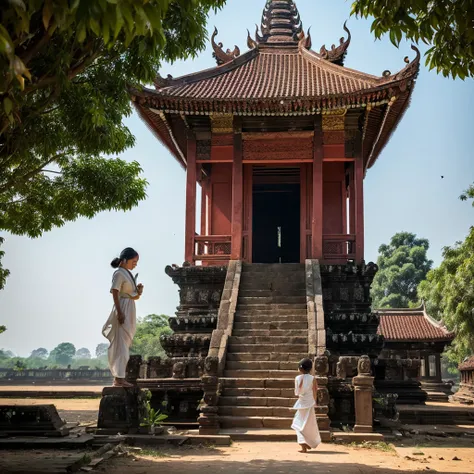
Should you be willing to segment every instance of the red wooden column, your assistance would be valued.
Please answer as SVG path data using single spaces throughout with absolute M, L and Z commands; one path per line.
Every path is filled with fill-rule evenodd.
M 241 117 L 234 117 L 234 140 L 232 179 L 232 217 L 231 230 L 232 238 L 231 259 L 239 261 L 242 257 L 243 215 L 243 149 L 242 142 Z
M 312 245 L 311 254 L 313 259 L 323 260 L 323 138 L 322 131 L 321 116 L 317 116 L 315 123 L 313 150 L 313 176 L 312 183 L 313 191 L 312 196 L 313 200 L 312 205 L 312 223 L 311 228 L 312 240 L 311 238 Z
M 354 167 L 355 165 L 354 182 L 355 227 L 356 239 L 356 263 L 360 263 L 364 258 L 364 213 L 363 190 L 364 169 L 363 168 L 363 159 L 360 155 L 356 157 Z
M 208 215 L 207 213 L 208 201 L 209 177 L 203 177 L 200 182 L 201 186 L 201 229 L 200 233 L 202 237 L 203 236 L 209 235 L 208 230 L 208 223 L 207 221 Z
M 196 139 L 193 133 L 189 132 L 187 139 L 187 161 L 186 184 L 186 208 L 185 231 L 185 261 L 192 263 L 194 263 L 194 258 L 195 248 L 194 244 L 196 229 L 196 190 L 197 178 L 196 155 L 197 150 Z

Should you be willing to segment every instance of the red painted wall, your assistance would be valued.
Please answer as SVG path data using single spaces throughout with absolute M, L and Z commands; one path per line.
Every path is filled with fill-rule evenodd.
M 231 235 L 232 189 L 232 163 L 217 163 L 212 165 L 210 180 L 211 180 L 211 198 L 210 235 Z
M 344 184 L 345 180 L 344 163 L 340 162 L 325 162 L 323 165 L 323 234 L 339 234 L 346 233 L 343 227 L 345 206 L 345 199 Z

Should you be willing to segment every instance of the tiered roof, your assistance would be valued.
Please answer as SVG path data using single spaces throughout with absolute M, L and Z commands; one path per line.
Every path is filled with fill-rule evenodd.
M 184 152 L 177 142 L 170 119 L 171 115 L 191 116 L 195 115 L 231 114 L 243 116 L 299 116 L 320 114 L 332 111 L 356 108 L 368 110 L 364 127 L 363 153 L 367 168 L 372 165 L 407 107 L 419 66 L 420 55 L 416 47 L 416 58 L 410 63 L 406 57 L 407 66 L 395 75 L 386 70 L 380 77 L 343 67 L 344 59 L 350 43 L 349 29 L 347 39 L 341 38 L 339 46 L 334 45 L 328 50 L 324 45 L 318 53 L 311 50 L 312 40 L 310 34 L 305 34 L 296 5 L 292 0 L 267 0 L 264 10 L 260 27 L 253 38 L 248 34 L 247 44 L 250 50 L 241 55 L 238 47 L 224 51 L 222 44 L 216 44 L 217 29 L 213 34 L 212 41 L 217 67 L 174 79 L 157 77 L 154 90 L 133 91 L 134 100 L 140 114 L 179 160 L 185 164 Z
M 450 332 L 443 324 L 430 317 L 426 312 L 426 308 L 423 304 L 421 307 L 412 309 L 383 309 L 377 310 L 380 316 L 380 324 L 378 329 L 378 333 L 384 335 L 386 342 L 448 342 L 452 341 L 454 337 L 454 333 Z

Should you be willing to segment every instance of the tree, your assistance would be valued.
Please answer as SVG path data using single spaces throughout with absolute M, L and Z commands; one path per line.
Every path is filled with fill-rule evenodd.
M 84 347 L 77 350 L 75 356 L 76 359 L 91 359 L 91 354 L 88 348 L 87 348 Z
M 164 334 L 171 334 L 172 332 L 169 326 L 169 317 L 165 315 L 150 314 L 150 315 L 138 320 L 136 332 L 131 350 L 132 353 L 142 355 L 144 358 L 152 356 L 166 356 L 160 342 L 160 336 Z
M 388 33 L 391 41 L 397 48 L 404 35 L 409 40 L 416 42 L 422 41 L 431 46 L 426 53 L 426 64 L 431 69 L 435 69 L 446 77 L 450 75 L 454 78 L 474 77 L 474 0 L 458 0 L 454 1 L 440 0 L 423 1 L 419 0 L 399 0 L 395 1 L 377 0 L 354 0 L 351 13 L 366 18 L 370 15 L 374 17 L 371 28 L 376 38 L 380 39 L 382 35 Z
M 48 350 L 44 348 L 41 347 L 32 351 L 29 357 L 32 358 L 47 359 L 48 357 Z
M 429 247 L 429 240 L 421 238 L 417 238 L 415 234 L 405 232 L 401 232 L 394 235 L 388 245 L 384 244 L 379 247 L 379 256 L 377 262 L 379 269 L 374 279 L 372 290 L 373 307 L 380 308 L 392 307 L 397 308 L 409 307 L 419 302 L 417 291 L 418 284 L 425 279 L 428 272 L 431 268 L 433 262 L 427 259 L 427 251 Z
M 6 331 L 6 327 L 3 325 L 1 325 L 0 328 L 0 334 L 1 334 Z
M 0 8 L 0 229 L 16 234 L 38 237 L 44 232 L 82 216 L 90 218 L 103 210 L 129 210 L 145 197 L 146 181 L 140 176 L 141 168 L 137 162 L 129 163 L 114 157 L 134 145 L 134 138 L 122 120 L 132 112 L 128 87 L 140 88 L 142 84 L 152 82 L 161 62 L 193 57 L 205 46 L 207 14 L 210 10 L 222 7 L 226 0 L 99 0 L 93 1 L 11 0 Z M 4 283 L 7 273 L 0 268 L 0 289 Z
M 64 366 L 70 365 L 76 353 L 75 347 L 72 343 L 66 342 L 60 344 L 50 352 L 50 358 L 57 363 Z
M 107 355 L 109 344 L 105 343 L 99 343 L 96 348 L 95 353 L 96 357 L 99 358 Z
M 443 261 L 439 267 L 429 272 L 426 280 L 420 284 L 419 290 L 420 294 L 427 302 L 427 308 L 431 315 L 444 322 L 449 329 L 455 331 L 456 336 L 448 354 L 449 358 L 459 363 L 465 357 L 474 354 L 474 227 L 471 227 L 470 233 L 464 241 L 458 242 L 453 247 L 444 247 L 443 252 Z

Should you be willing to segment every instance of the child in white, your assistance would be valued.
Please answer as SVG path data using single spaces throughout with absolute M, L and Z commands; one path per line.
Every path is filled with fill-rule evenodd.
M 301 448 L 300 452 L 305 453 L 309 449 L 316 448 L 321 442 L 319 431 L 316 419 L 315 411 L 317 392 L 317 385 L 316 378 L 311 375 L 312 363 L 311 359 L 303 359 L 299 364 L 300 375 L 295 378 L 295 395 L 298 396 L 298 400 L 294 405 L 293 409 L 297 410 L 291 427 L 297 434 L 297 441 Z

